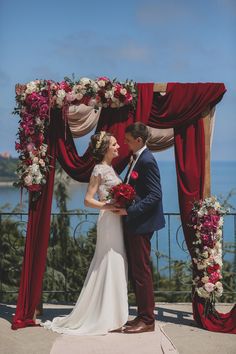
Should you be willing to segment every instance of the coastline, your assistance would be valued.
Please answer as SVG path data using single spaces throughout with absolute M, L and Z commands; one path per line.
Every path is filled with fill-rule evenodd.
M 13 185 L 14 181 L 0 181 L 0 188 L 3 187 L 13 187 Z

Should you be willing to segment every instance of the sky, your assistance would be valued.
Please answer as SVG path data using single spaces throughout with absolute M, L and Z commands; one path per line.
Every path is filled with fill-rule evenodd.
M 0 0 L 0 46 L 1 50 L 0 63 L 0 152 L 9 151 L 12 156 L 18 156 L 14 149 L 18 123 L 18 117 L 11 114 L 15 105 L 15 93 L 14 88 L 16 83 L 26 83 L 35 79 L 51 79 L 59 82 L 66 76 L 95 78 L 103 75 L 123 81 L 127 78 L 139 82 L 224 82 L 228 91 L 217 106 L 215 128 L 212 149 L 212 160 L 236 160 L 236 15 L 236 0 L 177 0 L 144 0 L 121 0 L 117 1 L 105 0 L 75 1 L 47 0 L 35 1 L 23 0 L 19 1 L 7 0 Z M 173 148 L 159 154 L 159 160 L 173 160 Z M 88 141 L 88 136 L 76 142 L 79 154 L 84 151 Z

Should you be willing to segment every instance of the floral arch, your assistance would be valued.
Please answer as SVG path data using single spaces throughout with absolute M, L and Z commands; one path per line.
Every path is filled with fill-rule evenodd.
M 85 135 L 96 127 L 96 131 L 105 130 L 115 135 L 121 148 L 119 157 L 114 160 L 114 167 L 120 174 L 129 162 L 129 152 L 123 143 L 126 126 L 136 121 L 141 121 L 149 126 L 151 133 L 148 145 L 152 151 L 163 150 L 174 145 L 181 219 L 186 243 L 192 259 L 193 267 L 193 309 L 194 319 L 200 327 L 213 331 L 236 333 L 236 306 L 228 314 L 220 314 L 214 308 L 214 302 L 206 316 L 203 310 L 213 295 L 219 295 L 223 291 L 220 285 L 220 265 L 212 260 L 207 283 L 212 285 L 207 290 L 203 280 L 206 270 L 198 267 L 199 260 L 196 254 L 196 230 L 188 225 L 194 220 L 195 224 L 199 222 L 197 218 L 199 209 L 203 207 L 207 210 L 206 202 L 211 206 L 212 198 L 202 204 L 201 200 L 210 196 L 210 147 L 211 131 L 215 107 L 221 100 L 226 90 L 223 83 L 172 83 L 164 84 L 125 82 L 112 81 L 105 77 L 94 80 L 83 78 L 75 82 L 67 78 L 60 84 L 49 80 L 37 80 L 24 85 L 16 85 L 16 96 L 17 106 L 14 111 L 20 115 L 17 150 L 20 154 L 20 161 L 18 169 L 18 186 L 28 188 L 30 195 L 29 214 L 25 250 L 16 313 L 13 319 L 12 328 L 16 329 L 34 325 L 34 314 L 40 298 L 48 244 L 55 165 L 56 159 L 71 178 L 81 182 L 87 182 L 94 166 L 94 161 L 88 148 L 82 156 L 78 155 L 72 138 Z M 219 230 L 223 211 L 215 204 L 217 217 L 212 227 Z M 217 240 L 219 245 L 220 237 L 211 244 L 214 252 Z M 191 210 L 195 202 L 195 215 Z M 215 233 L 210 229 L 214 237 Z

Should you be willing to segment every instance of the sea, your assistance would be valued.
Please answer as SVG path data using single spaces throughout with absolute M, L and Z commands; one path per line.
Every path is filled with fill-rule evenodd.
M 156 266 L 163 271 L 170 265 L 170 261 L 179 260 L 186 260 L 190 258 L 186 249 L 179 216 L 175 215 L 170 216 L 166 215 L 166 227 L 155 235 L 152 239 L 152 257 Z M 217 196 L 221 201 L 228 198 L 228 202 L 231 206 L 231 213 L 236 212 L 236 161 L 211 161 L 211 194 Z M 161 176 L 161 181 L 163 193 L 163 205 L 165 213 L 179 213 L 177 183 L 175 165 L 174 161 L 159 161 L 158 163 Z M 85 208 L 83 201 L 87 187 L 86 183 L 73 182 L 68 187 L 69 199 L 67 205 L 69 211 L 83 210 L 89 212 L 97 212 L 93 209 Z M 230 261 L 236 261 L 235 254 L 232 250 L 232 246 L 230 252 L 227 251 L 236 239 L 236 217 L 230 215 L 225 217 L 223 245 L 225 246 L 224 258 Z M 20 201 L 20 191 L 14 187 L 10 186 L 0 186 L 0 210 L 7 211 L 13 210 Z M 98 216 L 94 215 L 91 220 L 86 223 L 80 222 L 78 227 L 78 218 L 72 222 L 73 234 L 74 238 L 88 231 L 88 227 L 95 223 Z M 22 211 L 27 212 L 28 207 L 27 202 L 28 197 L 27 192 L 23 192 L 23 206 Z M 54 197 L 53 199 L 52 212 L 59 212 L 58 208 Z M 125 175 L 124 170 L 121 177 Z

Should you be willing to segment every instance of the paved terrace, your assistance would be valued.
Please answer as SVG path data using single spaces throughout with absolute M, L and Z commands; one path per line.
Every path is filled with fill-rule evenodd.
M 114 333 L 103 336 L 68 337 L 61 341 L 61 335 L 52 332 L 40 327 L 28 328 L 12 331 L 10 322 L 16 306 L 10 305 L 0 304 L 0 354 L 50 354 L 57 354 L 60 346 L 60 353 L 73 354 L 157 354 L 157 344 L 158 337 L 157 332 L 131 335 Z M 160 326 L 163 329 L 177 349 L 180 354 L 236 354 L 236 335 L 216 333 L 203 330 L 197 327 L 193 321 L 191 304 L 187 303 L 157 303 L 156 308 L 157 318 L 156 327 Z M 68 314 L 73 306 L 44 304 L 44 312 L 41 320 L 51 319 L 56 316 Z M 232 305 L 228 304 L 221 304 L 216 307 L 220 312 L 227 312 L 231 309 Z M 136 308 L 130 307 L 130 318 L 136 315 Z

